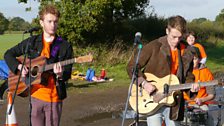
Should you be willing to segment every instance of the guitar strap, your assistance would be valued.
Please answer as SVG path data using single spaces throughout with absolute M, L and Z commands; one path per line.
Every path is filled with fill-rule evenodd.
M 50 58 L 46 61 L 49 63 L 54 63 L 59 61 L 59 56 L 60 46 L 62 42 L 62 38 L 60 36 L 56 36 L 56 38 L 53 43 L 51 47 L 51 51 Z
M 52 64 L 58 62 L 59 62 L 59 58 L 58 57 L 60 49 L 60 45 L 62 42 L 61 40 L 63 39 L 57 39 L 60 38 L 56 36 L 56 38 L 52 44 L 50 48 L 51 48 L 50 55 L 50 56 L 51 57 L 47 58 L 46 59 L 47 64 Z M 45 80 L 46 78 L 46 82 L 45 83 L 49 82 L 48 81 L 48 75 L 49 77 L 52 73 L 53 75 L 53 70 L 48 71 L 44 72 L 41 74 L 46 76 Z M 44 80 L 43 77 L 42 80 Z
M 178 51 L 178 67 L 179 65 L 177 73 L 178 77 L 179 80 L 182 85 L 183 82 L 183 74 L 184 76 L 183 71 L 183 64 L 181 54 L 181 47 L 179 43 L 177 47 Z
M 54 43 L 53 44 L 51 48 L 51 57 L 56 57 L 58 54 L 60 49 L 60 45 L 62 42 L 62 38 L 59 36 L 57 36 Z
M 183 114 L 184 108 L 184 101 L 183 97 L 182 92 L 175 92 L 177 93 L 175 97 L 174 98 L 176 102 L 176 105 L 172 107 L 171 106 L 170 113 L 170 119 L 173 120 L 178 121 L 182 121 L 184 116 L 184 112 Z M 178 78 L 181 84 L 182 84 L 183 80 L 183 75 L 184 77 L 183 70 L 183 64 L 181 54 L 181 47 L 179 43 L 177 47 L 178 49 L 178 70 L 177 72 Z
M 53 63 L 61 61 L 60 60 L 60 54 L 59 54 L 62 41 L 63 41 L 61 37 L 60 36 L 56 36 L 56 38 L 54 42 L 51 47 L 51 55 L 47 62 L 49 63 Z M 66 98 L 67 97 L 66 86 L 65 82 L 62 80 L 57 80 L 56 83 L 56 88 L 59 99 L 62 100 Z

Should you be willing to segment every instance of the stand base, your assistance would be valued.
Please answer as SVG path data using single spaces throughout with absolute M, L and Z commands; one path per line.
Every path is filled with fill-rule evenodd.
M 139 126 L 147 126 L 147 121 L 145 120 L 139 120 Z M 128 125 L 131 126 L 136 126 L 136 122 L 135 121 L 130 124 Z

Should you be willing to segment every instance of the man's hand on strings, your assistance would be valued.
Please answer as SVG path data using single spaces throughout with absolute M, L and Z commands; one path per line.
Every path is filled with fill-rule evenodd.
M 57 78 L 61 78 L 63 73 L 63 69 L 60 63 L 55 63 L 53 69 L 54 73 L 56 74 Z
M 193 83 L 195 84 L 192 84 L 191 88 L 191 92 L 198 92 L 200 89 L 200 85 L 197 83 Z
M 17 69 L 21 71 L 21 76 L 24 77 L 25 77 L 28 72 L 28 70 L 26 66 L 24 64 L 23 71 L 22 68 L 22 64 L 19 64 L 17 68 Z
M 144 81 L 142 84 L 142 86 L 144 89 L 145 90 L 150 94 L 151 94 L 156 90 L 156 86 L 150 83 L 151 82 Z

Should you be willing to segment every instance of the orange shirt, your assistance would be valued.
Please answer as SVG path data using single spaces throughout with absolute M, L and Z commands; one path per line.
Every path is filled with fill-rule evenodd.
M 206 58 L 207 56 L 207 55 L 204 48 L 201 44 L 197 43 L 193 43 L 195 44 L 193 45 L 199 49 L 201 58 Z
M 193 73 L 195 77 L 195 82 L 201 81 L 199 82 L 205 82 L 209 81 L 214 80 L 214 78 L 212 74 L 208 68 L 204 68 L 202 69 L 195 69 L 194 68 Z M 206 87 L 200 87 L 200 90 L 198 92 L 196 97 L 194 98 L 199 98 L 206 97 L 208 95 L 206 91 Z M 191 100 L 189 96 L 188 96 L 186 92 L 184 92 L 184 99 L 187 100 Z M 189 104 L 195 104 L 195 102 L 189 102 Z
M 179 64 L 178 66 L 178 59 L 179 61 L 178 56 L 178 50 L 177 49 L 175 50 L 171 50 L 171 66 L 172 64 L 171 69 L 171 74 L 172 74 L 176 75 Z M 181 54 L 182 56 L 184 51 L 185 45 L 184 44 L 180 44 L 181 46 Z
M 51 46 L 52 42 L 46 42 L 43 38 L 43 48 L 41 54 L 41 56 L 45 56 L 46 58 L 50 58 L 50 44 Z
M 175 75 L 176 75 L 178 67 L 178 50 L 177 49 L 175 50 L 171 50 L 171 66 L 172 64 L 171 69 L 171 73 Z
M 62 100 L 59 100 L 57 93 L 56 87 L 55 85 L 55 81 L 53 76 L 50 76 L 48 80 L 48 84 L 49 85 L 45 86 L 41 84 L 36 84 L 32 85 L 32 97 L 34 97 L 41 100 L 48 102 L 57 102 Z M 43 50 L 42 48 L 41 56 L 46 56 L 44 57 L 49 58 L 50 56 L 50 44 L 51 46 L 52 42 L 46 42 L 44 39 L 43 42 Z

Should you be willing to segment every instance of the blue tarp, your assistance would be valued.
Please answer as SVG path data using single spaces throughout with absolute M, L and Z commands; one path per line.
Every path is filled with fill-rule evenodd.
M 9 70 L 9 69 L 5 61 L 4 60 L 0 60 L 0 79 L 4 80 L 8 78 Z

